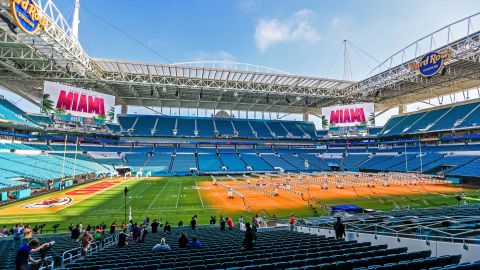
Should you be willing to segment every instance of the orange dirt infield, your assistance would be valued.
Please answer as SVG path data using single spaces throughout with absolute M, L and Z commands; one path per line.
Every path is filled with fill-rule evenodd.
M 84 185 L 74 188 L 59 192 L 56 192 L 47 196 L 41 196 L 41 198 L 34 198 L 26 200 L 6 208 L 0 210 L 0 216 L 5 215 L 17 215 L 40 214 L 48 214 L 57 212 L 100 193 L 119 185 L 125 181 L 123 178 L 115 178 L 113 179 L 103 180 Z
M 255 189 L 247 188 L 245 181 L 230 181 L 226 180 L 221 182 L 244 195 L 244 200 L 235 193 L 233 199 L 227 199 L 227 190 L 223 187 L 219 185 L 213 185 L 213 182 L 204 182 L 200 183 L 204 197 L 212 204 L 221 209 L 228 212 L 233 212 L 246 209 L 247 204 L 251 210 L 274 210 L 303 208 L 308 205 L 307 199 L 309 194 L 311 198 L 319 200 L 344 199 L 350 199 L 359 198 L 367 196 L 372 197 L 379 197 L 397 195 L 426 195 L 429 193 L 448 193 L 459 192 L 463 189 L 459 187 L 455 187 L 443 184 L 427 184 L 408 186 L 396 185 L 392 185 L 388 187 L 347 187 L 343 189 L 338 189 L 334 187 L 326 190 L 314 185 L 302 184 L 302 186 L 308 187 L 309 191 L 294 186 L 290 186 L 292 190 L 296 190 L 302 192 L 304 196 L 292 193 L 283 189 L 278 189 L 279 196 L 272 196 Z M 271 192 L 274 188 L 263 186 L 262 188 Z

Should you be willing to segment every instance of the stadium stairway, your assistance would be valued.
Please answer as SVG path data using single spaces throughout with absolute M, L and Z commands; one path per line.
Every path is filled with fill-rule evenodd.
M 70 234 L 47 234 L 45 235 L 35 235 L 35 238 L 39 239 L 40 243 L 45 243 L 55 241 L 55 245 L 47 252 L 46 256 L 53 258 L 55 266 L 60 268 L 61 264 L 62 256 L 65 251 L 74 249 L 79 247 L 78 242 L 70 239 Z M 15 258 L 16 252 L 21 245 L 26 244 L 31 240 L 29 239 L 25 239 L 15 240 L 11 238 L 6 239 L 2 239 L 0 242 L 0 270 L 7 270 L 15 269 Z M 40 259 L 40 254 L 32 254 L 35 259 Z
M 65 265 L 65 269 L 77 270 L 112 269 L 126 269 L 130 270 L 155 269 L 207 270 L 214 269 L 249 270 L 300 269 L 343 269 L 347 270 L 356 269 L 426 269 L 458 264 L 460 257 L 455 255 L 432 258 L 430 251 L 407 252 L 407 248 L 389 248 L 385 245 L 372 246 L 369 242 L 360 243 L 297 232 L 286 231 L 262 231 L 257 233 L 258 239 L 254 250 L 250 251 L 242 250 L 243 232 L 236 229 L 229 231 L 220 231 L 218 227 L 201 227 L 193 232 L 190 228 L 173 228 L 171 234 L 150 234 L 144 244 L 131 243 L 125 248 L 109 247 L 101 252 L 69 264 Z M 178 236 L 183 230 L 190 239 L 193 235 L 202 243 L 202 247 L 197 249 L 182 249 L 178 247 Z M 166 237 L 166 241 L 171 247 L 172 251 L 152 252 L 152 248 L 162 237 Z

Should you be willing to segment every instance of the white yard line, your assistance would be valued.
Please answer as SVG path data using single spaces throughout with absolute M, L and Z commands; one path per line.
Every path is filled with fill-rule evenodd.
M 151 184 L 147 184 L 146 187 L 139 192 L 137 193 L 133 196 L 132 197 L 131 199 L 127 200 L 126 204 L 129 204 L 134 198 L 135 200 L 135 197 L 142 193 L 148 188 L 152 185 Z M 122 210 L 125 206 L 121 206 L 118 210 L 118 211 Z
M 179 190 L 177 197 L 176 207 L 174 208 L 178 208 L 178 206 L 180 195 L 183 182 L 183 178 L 182 178 Z
M 204 206 L 204 204 L 202 198 L 200 194 L 200 189 L 197 189 L 198 195 L 200 199 L 202 206 L 203 208 Z M 197 188 L 197 183 L 196 178 L 194 178 L 195 184 L 195 188 Z
M 147 209 L 151 208 L 151 207 L 154 203 L 160 194 L 165 188 L 171 180 L 173 178 L 169 178 L 169 180 L 167 182 L 158 193 L 154 199 L 148 207 Z

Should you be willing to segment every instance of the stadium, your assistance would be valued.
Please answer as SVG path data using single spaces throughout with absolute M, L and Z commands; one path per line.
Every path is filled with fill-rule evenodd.
M 36 106 L 36 113 L 6 96 L 0 98 L 0 269 L 240 269 L 244 270 L 293 269 L 480 269 L 480 13 L 442 22 L 444 26 L 418 39 L 408 39 L 409 44 L 378 64 L 363 80 L 351 79 L 350 52 L 368 54 L 345 38 L 339 51 L 343 53 L 343 79 L 291 74 L 270 67 L 230 61 L 202 61 L 157 63 L 94 57 L 87 53 L 79 39 L 80 12 L 92 12 L 81 8 L 79 0 L 72 1 L 72 11 L 62 10 L 51 0 L 0 0 L 0 90 Z M 286 23 L 296 23 L 310 41 L 317 40 L 310 25 L 298 18 L 299 14 L 311 14 L 303 10 Z M 116 29 L 133 41 L 142 43 L 123 30 Z M 384 124 L 375 124 L 382 116 L 386 119 Z M 273 20 L 268 25 L 279 25 L 281 21 Z M 268 44 L 261 44 L 259 50 L 264 51 Z

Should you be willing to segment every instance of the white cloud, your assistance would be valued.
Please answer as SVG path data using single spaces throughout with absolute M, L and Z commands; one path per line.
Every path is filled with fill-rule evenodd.
M 275 18 L 271 19 L 260 19 L 256 25 L 255 34 L 255 41 L 258 48 L 263 52 L 267 50 L 271 46 L 277 43 L 282 43 L 304 41 L 310 43 L 315 43 L 320 40 L 320 36 L 317 30 L 311 25 L 311 18 L 314 14 L 314 12 L 306 8 L 295 13 L 287 19 L 282 21 Z
M 210 61 L 231 62 L 235 62 L 235 58 L 231 53 L 221 50 L 212 52 L 204 51 L 197 51 L 187 56 L 189 60 L 194 61 Z

